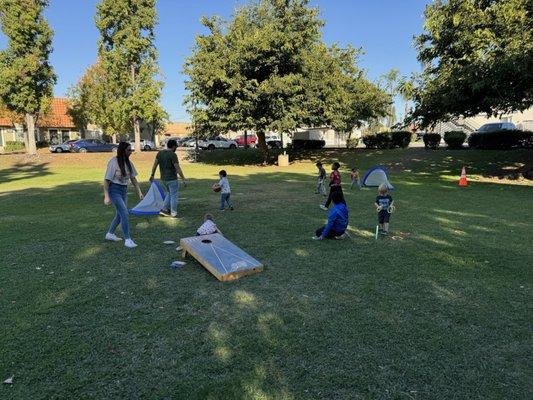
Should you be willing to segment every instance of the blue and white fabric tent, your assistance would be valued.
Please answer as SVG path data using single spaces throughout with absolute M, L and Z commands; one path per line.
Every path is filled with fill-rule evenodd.
M 362 186 L 367 187 L 377 187 L 382 184 L 386 184 L 389 190 L 394 190 L 394 186 L 390 183 L 387 170 L 382 166 L 374 166 L 367 171 L 362 181 Z
M 130 213 L 134 215 L 157 215 L 163 207 L 166 193 L 162 186 L 158 182 L 154 180 L 151 185 L 148 191 L 145 195 L 143 199 L 134 207 L 129 210 Z

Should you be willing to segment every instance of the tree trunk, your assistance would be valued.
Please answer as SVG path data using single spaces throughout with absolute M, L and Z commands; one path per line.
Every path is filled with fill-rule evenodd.
M 25 117 L 27 130 L 26 133 L 26 150 L 29 155 L 36 155 L 37 153 L 36 149 L 35 132 L 35 115 L 30 113 L 26 113 Z
M 140 144 L 141 136 L 141 131 L 140 122 L 138 118 L 134 118 L 134 127 L 135 147 L 135 151 L 139 153 L 141 150 L 141 142 Z
M 134 135 L 135 142 L 135 146 L 134 147 L 135 151 L 139 153 L 141 151 L 141 147 L 140 140 L 141 140 L 140 135 L 141 134 L 140 121 L 138 117 L 134 115 L 133 119 Z M 135 85 L 136 75 L 135 66 L 131 64 L 130 70 L 131 74 L 132 84 Z
M 244 133 L 244 147 L 245 149 L 249 147 L 248 142 L 248 137 L 247 130 L 245 130 Z
M 113 133 L 111 137 L 112 139 L 112 143 L 116 144 L 117 142 L 117 134 L 115 133 Z
M 258 131 L 257 134 L 258 141 L 259 143 L 259 147 L 261 151 L 263 154 L 263 161 L 265 165 L 268 164 L 269 160 L 269 150 L 266 141 L 265 137 L 265 133 L 262 131 Z

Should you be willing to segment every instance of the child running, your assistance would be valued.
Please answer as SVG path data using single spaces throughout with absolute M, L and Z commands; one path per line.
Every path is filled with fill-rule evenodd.
M 197 236 L 207 235 L 217 233 L 222 234 L 215 223 L 214 220 L 213 216 L 210 214 L 205 214 L 203 223 L 198 229 L 196 233 Z
M 378 188 L 378 195 L 375 202 L 376 207 L 378 214 L 379 233 L 383 235 L 388 235 L 389 227 L 390 214 L 394 208 L 393 201 L 392 197 L 388 193 L 388 188 L 386 184 L 381 184 Z
M 326 195 L 326 192 L 324 182 L 326 178 L 326 171 L 323 167 L 321 162 L 316 162 L 316 166 L 318 169 L 318 181 L 316 189 L 315 194 L 320 194 L 324 196 Z
M 354 185 L 357 185 L 360 189 L 361 187 L 361 185 L 359 177 L 359 172 L 357 168 L 352 168 L 350 175 L 351 181 L 350 189 L 353 189 Z
M 336 192 L 340 192 L 342 203 L 346 204 L 343 193 L 341 183 L 341 176 L 339 171 L 340 165 L 337 161 L 332 164 L 332 172 L 330 175 L 330 184 L 329 182 L 330 190 L 329 195 L 324 205 L 320 205 L 320 209 L 327 210 L 332 200 L 332 194 Z
M 348 225 L 349 216 L 349 212 L 344 201 L 344 198 L 341 192 L 336 191 L 336 192 L 331 193 L 331 198 L 334 205 L 329 212 L 328 217 L 328 221 L 326 225 L 318 229 L 315 233 L 315 239 L 321 240 L 326 239 L 339 239 L 344 235 Z
M 220 170 L 219 175 L 220 179 L 218 183 L 221 188 L 221 192 L 220 211 L 224 211 L 225 209 L 226 202 L 230 210 L 234 210 L 233 204 L 230 199 L 231 191 L 228 179 L 227 178 L 227 174 L 225 170 Z

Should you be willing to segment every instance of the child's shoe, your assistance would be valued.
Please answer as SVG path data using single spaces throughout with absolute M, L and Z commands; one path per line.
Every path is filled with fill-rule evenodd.
M 163 210 L 160 210 L 159 215 L 160 215 L 168 217 L 171 215 L 170 212 L 170 210 L 165 209 L 161 209 Z

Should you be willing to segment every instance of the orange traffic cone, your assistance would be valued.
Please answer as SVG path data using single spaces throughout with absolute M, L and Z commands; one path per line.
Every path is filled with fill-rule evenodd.
M 467 180 L 465 167 L 463 166 L 459 182 L 459 186 L 468 186 L 468 182 Z

